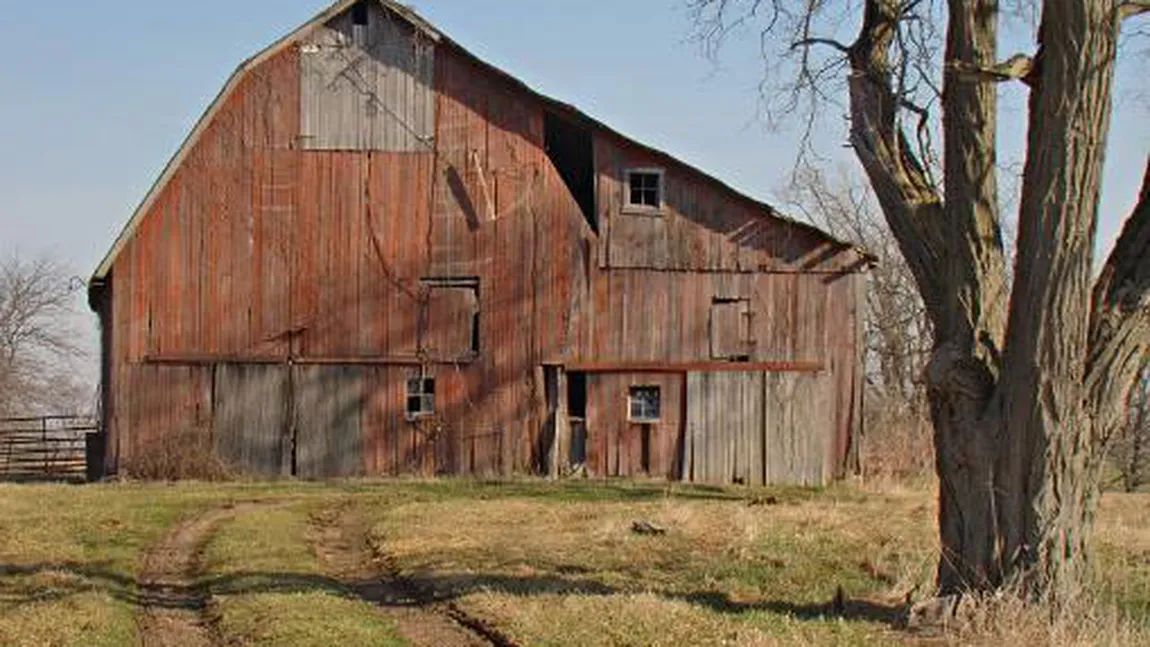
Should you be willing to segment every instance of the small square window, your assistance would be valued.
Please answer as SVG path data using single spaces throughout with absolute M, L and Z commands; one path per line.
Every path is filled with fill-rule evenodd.
M 629 417 L 632 422 L 645 423 L 659 422 L 661 415 L 661 399 L 660 386 L 637 386 L 630 389 L 629 406 Z
M 663 171 L 656 169 L 631 169 L 626 172 L 627 208 L 648 211 L 661 211 L 663 200 Z
M 430 416 L 435 413 L 435 378 L 408 378 L 407 385 L 406 416 L 410 419 Z

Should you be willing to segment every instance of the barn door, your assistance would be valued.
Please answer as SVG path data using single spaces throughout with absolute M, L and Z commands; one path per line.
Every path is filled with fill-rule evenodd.
M 362 475 L 364 468 L 362 445 L 362 418 L 364 407 L 363 370 L 358 366 L 295 366 L 292 375 L 292 390 L 295 432 L 295 475 L 301 478 L 312 479 L 348 477 Z
M 290 476 L 292 472 L 292 443 L 289 410 L 288 367 L 280 365 L 222 364 L 215 368 L 213 428 L 217 455 L 225 462 L 244 472 L 264 476 Z
M 721 485 L 733 483 L 760 485 L 764 483 L 764 421 L 763 374 L 758 372 L 722 372 L 704 373 L 694 372 L 687 375 L 687 423 L 683 451 L 683 478 L 694 482 Z

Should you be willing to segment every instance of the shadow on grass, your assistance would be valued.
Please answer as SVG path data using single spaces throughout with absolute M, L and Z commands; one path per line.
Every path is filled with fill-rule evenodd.
M 356 483 L 352 488 L 358 492 L 390 492 L 402 497 L 414 497 L 414 501 L 461 499 L 512 499 L 517 498 L 566 502 L 619 502 L 623 503 L 666 500 L 665 499 L 738 502 L 758 502 L 769 500 L 774 504 L 804 502 L 825 494 L 825 489 L 795 486 L 749 487 L 739 486 L 713 486 L 657 480 L 647 482 L 628 479 L 594 479 L 551 482 L 540 479 L 508 480 L 486 479 L 447 478 L 427 481 L 388 481 Z
M 650 593 L 664 599 L 686 602 L 719 613 L 736 615 L 754 612 L 766 612 L 812 621 L 839 618 L 850 621 L 862 621 L 901 627 L 905 622 L 905 607 L 899 604 L 886 604 L 865 600 L 833 599 L 823 603 L 801 603 L 785 600 L 761 600 L 750 602 L 733 601 L 727 593 L 710 590 L 687 592 L 668 590 L 631 589 L 612 586 L 593 580 L 568 578 L 557 575 L 512 576 L 506 575 L 459 575 L 416 579 L 414 583 L 439 602 L 452 601 L 476 592 L 493 591 L 524 597 L 547 595 L 611 596 Z
M 734 601 L 725 593 L 714 591 L 680 592 L 615 587 L 594 580 L 544 574 L 527 576 L 483 574 L 421 577 L 403 581 L 346 582 L 320 575 L 283 572 L 243 572 L 221 576 L 200 578 L 194 589 L 204 596 L 320 593 L 367 600 L 383 606 L 418 606 L 434 603 L 449 603 L 476 592 L 495 591 L 525 597 L 548 595 L 612 596 L 648 592 L 665 599 L 682 601 L 720 613 L 735 614 L 766 612 L 812 621 L 834 618 L 883 624 L 898 628 L 904 619 L 902 605 L 886 605 L 863 600 L 832 600 L 825 603 L 798 603 L 786 600 Z M 28 604 L 57 601 L 82 593 L 104 593 L 133 605 L 146 604 L 164 606 L 164 599 L 146 598 L 140 583 L 102 565 L 43 564 L 30 566 L 0 565 L 0 604 L 13 608 Z M 51 577 L 41 582 L 22 582 L 17 578 Z

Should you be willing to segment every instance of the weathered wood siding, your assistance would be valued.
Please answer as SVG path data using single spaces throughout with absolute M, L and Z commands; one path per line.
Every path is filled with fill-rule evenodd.
M 216 452 L 224 461 L 247 473 L 269 476 L 291 476 L 293 441 L 291 437 L 289 367 L 275 365 L 221 364 L 215 367 L 213 397 L 214 408 L 213 425 Z
M 302 146 L 309 150 L 372 150 L 396 152 L 427 152 L 434 147 L 434 48 L 427 38 L 405 21 L 393 16 L 375 3 L 369 3 L 364 15 L 366 25 L 355 24 L 352 12 L 341 14 L 313 32 L 301 46 Z
M 678 374 L 627 373 L 623 374 L 605 373 L 588 376 L 587 438 L 586 442 L 587 466 L 590 473 L 603 476 L 624 476 L 644 474 L 675 479 L 679 478 L 683 420 L 683 376 Z M 629 420 L 629 396 L 631 387 L 654 386 L 659 387 L 661 396 L 661 419 L 656 423 L 636 423 Z
M 117 257 L 111 271 L 109 400 L 106 404 L 113 467 L 146 443 L 181 429 L 201 429 L 227 457 L 264 474 L 283 473 L 283 429 L 271 429 L 281 417 L 296 436 L 295 470 L 307 476 L 408 473 L 505 473 L 532 469 L 546 450 L 540 437 L 546 412 L 540 364 L 652 362 L 674 366 L 713 360 L 711 321 L 715 300 L 737 299 L 746 304 L 747 359 L 752 362 L 813 362 L 822 368 L 809 379 L 826 384 L 832 420 L 825 463 L 838 470 L 857 426 L 857 293 L 857 253 L 771 214 L 693 170 L 605 131 L 595 134 L 599 232 L 594 231 L 543 149 L 545 111 L 561 110 L 447 43 L 425 52 L 409 28 L 379 21 L 388 55 L 368 56 L 378 78 L 412 77 L 400 86 L 377 85 L 371 104 L 416 111 L 388 122 L 385 110 L 357 123 L 332 118 L 328 146 L 318 146 L 316 123 L 348 100 L 346 86 L 315 83 L 316 41 L 342 29 L 344 15 L 309 40 L 291 45 L 247 74 L 216 113 Z M 626 388 L 635 381 L 657 380 L 663 389 L 665 418 L 654 432 L 649 471 L 674 477 L 681 472 L 685 368 L 681 373 L 592 375 L 588 450 L 593 474 L 635 474 L 638 432 L 626 420 Z M 668 211 L 656 219 L 621 213 L 621 172 L 633 166 L 666 168 Z M 405 380 L 422 375 L 436 378 L 436 414 L 433 419 L 407 420 Z M 399 51 L 414 43 L 417 61 L 407 68 Z M 436 286 L 473 285 L 473 292 L 438 293 Z M 288 402 L 243 405 L 285 391 Z M 412 140 L 394 135 L 400 122 L 415 126 Z M 468 352 L 478 308 L 478 353 Z M 433 106 L 428 110 L 421 93 L 430 86 Z
M 716 483 L 823 485 L 834 476 L 834 467 L 830 464 L 831 424 L 833 415 L 828 398 L 832 383 L 815 374 L 793 373 L 728 372 L 724 373 L 689 373 L 687 381 L 687 412 L 686 438 L 683 444 L 683 473 L 685 479 L 697 482 Z

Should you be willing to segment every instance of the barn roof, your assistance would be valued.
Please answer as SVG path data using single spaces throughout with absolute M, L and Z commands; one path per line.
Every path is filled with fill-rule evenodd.
M 410 8 L 392 0 L 375 0 L 388 10 L 405 20 L 438 45 L 446 45 L 484 68 L 509 82 L 517 88 L 540 100 L 548 109 L 588 124 L 650 154 L 685 168 L 760 209 L 765 210 L 772 216 L 833 243 L 857 252 L 864 264 L 872 263 L 876 258 L 865 250 L 849 242 L 838 239 L 812 225 L 786 216 L 770 205 L 738 191 L 716 177 L 662 151 L 632 139 L 571 105 L 540 93 L 510 74 L 481 59 L 445 35 Z M 247 73 L 355 5 L 360 0 L 339 0 L 313 18 L 238 66 L 158 177 L 121 232 L 93 275 L 93 282 L 99 282 L 106 278 L 121 250 L 131 238 L 145 216 L 209 124 Z

